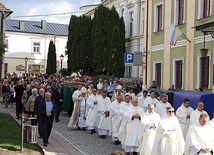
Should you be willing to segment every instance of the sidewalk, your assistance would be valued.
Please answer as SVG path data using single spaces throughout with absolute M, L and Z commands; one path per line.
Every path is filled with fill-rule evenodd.
M 42 139 L 39 139 L 38 137 L 37 142 L 38 144 L 42 149 L 45 155 L 83 155 L 71 145 L 63 138 L 57 133 L 56 133 L 53 129 L 49 138 L 49 143 L 47 147 L 45 147 L 44 148 Z M 16 118 L 15 114 L 13 114 L 9 113 L 20 126 L 21 124 L 21 120 Z

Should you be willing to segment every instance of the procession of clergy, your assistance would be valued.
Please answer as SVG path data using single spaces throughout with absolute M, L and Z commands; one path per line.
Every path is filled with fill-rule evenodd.
M 72 98 L 74 102 L 74 110 L 70 119 L 68 126 L 73 129 L 80 129 L 84 130 L 88 129 L 92 134 L 98 131 L 100 138 L 104 139 L 108 136 L 111 136 L 115 145 L 121 144 L 122 149 L 128 154 L 152 155 L 212 155 L 214 150 L 214 128 L 206 111 L 204 111 L 204 104 L 200 102 L 195 110 L 190 107 L 190 101 L 186 98 L 175 113 L 174 108 L 167 101 L 167 95 L 163 94 L 160 97 L 160 101 L 155 98 L 155 92 L 151 91 L 149 97 L 146 89 L 142 92 L 141 96 L 137 97 L 130 91 L 126 93 L 122 93 L 122 87 L 118 85 L 112 98 L 107 97 L 107 92 L 102 90 L 102 84 L 98 84 L 96 89 L 92 89 L 90 95 L 87 95 L 86 87 L 78 86 L 78 90 L 73 93 Z

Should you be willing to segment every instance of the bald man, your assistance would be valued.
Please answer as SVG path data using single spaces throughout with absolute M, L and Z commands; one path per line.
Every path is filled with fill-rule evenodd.
M 210 117 L 206 114 L 201 114 L 199 117 L 197 122 L 196 122 L 192 125 L 190 127 L 187 134 L 185 146 L 185 155 L 209 155 L 213 154 L 214 146 L 214 141 L 213 128 L 208 124 L 209 118 Z
M 199 118 L 201 114 L 207 114 L 206 110 L 205 112 L 204 109 L 204 103 L 203 102 L 199 102 L 196 109 L 194 109 L 196 110 L 192 112 L 190 116 L 190 125 L 191 125 L 198 121 Z M 208 115 L 208 120 L 210 120 L 209 116 Z
M 124 114 L 124 117 L 128 120 L 126 126 L 126 136 L 124 145 L 124 149 L 127 155 L 131 154 L 136 155 L 138 154 L 140 145 L 141 145 L 142 131 L 141 116 L 142 116 L 144 112 L 143 108 L 142 108 L 138 106 L 138 102 L 137 98 L 133 98 L 135 99 L 132 99 L 132 106 L 131 106 L 127 109 L 126 110 Z

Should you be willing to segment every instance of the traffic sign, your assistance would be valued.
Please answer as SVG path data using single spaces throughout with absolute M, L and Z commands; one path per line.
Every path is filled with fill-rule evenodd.
M 124 53 L 124 62 L 127 63 L 133 63 L 134 61 L 134 53 Z

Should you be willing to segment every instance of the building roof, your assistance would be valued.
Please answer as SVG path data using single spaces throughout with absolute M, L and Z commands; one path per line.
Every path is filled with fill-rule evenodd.
M 1 1 L 0 4 L 0 10 L 3 11 L 1 10 L 6 11 L 10 11 L 10 9 L 5 6 Z
M 7 20 L 6 21 L 6 32 L 16 32 L 25 33 L 42 34 L 53 35 L 64 36 L 68 36 L 68 25 L 65 24 L 49 23 L 44 20 L 40 21 L 25 21 L 9 19 Z

